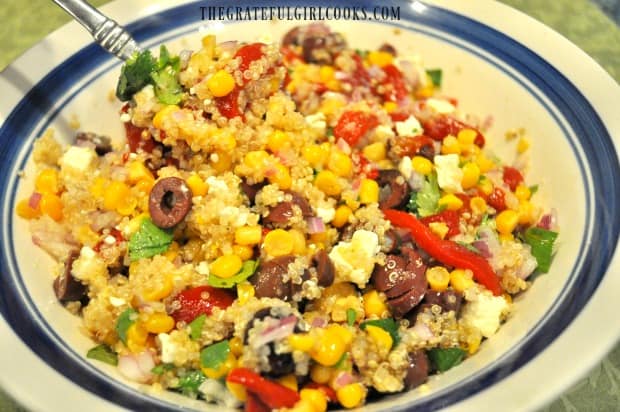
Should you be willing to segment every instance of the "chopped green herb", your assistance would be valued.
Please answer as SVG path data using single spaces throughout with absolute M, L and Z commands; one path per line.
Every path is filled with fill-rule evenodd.
M 539 189 L 539 185 L 535 184 L 537 185 L 533 185 L 529 187 L 530 193 L 531 195 L 535 194 L 538 190 Z
M 390 334 L 393 341 L 393 348 L 400 342 L 400 337 L 398 331 L 398 325 L 395 320 L 391 318 L 386 319 L 370 320 L 364 322 L 360 324 L 360 328 L 365 331 L 366 326 L 370 325 L 379 327 L 383 329 Z
M 87 358 L 93 359 L 115 366 L 118 364 L 118 357 L 116 353 L 108 346 L 104 344 L 99 345 L 94 347 L 89 350 L 86 355 Z
M 440 372 L 444 372 L 461 363 L 465 357 L 466 353 L 463 349 L 459 348 L 434 348 L 428 351 L 428 356 L 435 369 Z
M 441 87 L 442 81 L 442 70 L 440 69 L 430 69 L 426 70 L 426 72 L 431 79 L 433 85 L 437 87 Z
M 227 358 L 229 354 L 230 350 L 229 341 L 225 340 L 220 342 L 216 343 L 202 349 L 200 356 L 201 362 L 201 366 L 212 369 L 217 369 Z
M 158 365 L 151 369 L 151 373 L 155 374 L 156 375 L 161 375 L 165 372 L 174 369 L 174 365 L 170 363 L 163 363 Z
M 137 313 L 133 308 L 129 308 L 123 311 L 117 320 L 116 327 L 116 331 L 121 341 L 126 344 L 127 332 L 128 328 L 136 321 L 137 317 Z
M 164 104 L 173 105 L 180 103 L 182 99 L 183 91 L 177 80 L 177 74 L 171 66 L 167 66 L 167 67 L 158 72 L 152 74 L 151 76 L 154 82 L 155 94 L 159 101 Z
M 117 84 L 116 95 L 121 101 L 127 101 L 131 99 L 133 95 L 147 85 L 151 80 L 151 73 L 155 71 L 157 63 L 149 50 L 134 54 L 130 59 L 128 59 L 121 69 L 121 73 Z
M 205 381 L 206 377 L 201 370 L 191 370 L 184 375 L 180 377 L 178 385 L 175 389 L 188 396 L 196 395 L 201 384 Z
M 455 243 L 457 243 L 473 253 L 480 254 L 480 251 L 470 243 L 460 242 L 462 241 L 458 241 Z
M 178 72 L 180 68 L 180 57 L 176 56 L 172 57 L 167 49 L 164 45 L 160 46 L 159 56 L 156 69 L 158 71 L 163 69 L 167 66 L 170 66 L 174 71 Z
M 142 220 L 139 230 L 131 236 L 128 246 L 130 259 L 132 262 L 144 258 L 148 258 L 162 253 L 167 251 L 173 239 L 173 235 L 172 231 L 159 228 L 153 223 L 151 219 L 146 218 Z
M 557 232 L 552 231 L 537 227 L 531 227 L 526 230 L 524 234 L 524 241 L 531 246 L 531 254 L 535 257 L 538 264 L 538 270 L 543 273 L 547 273 L 550 267 L 553 251 L 554 243 L 558 236 Z
M 196 340 L 200 338 L 202 333 L 202 329 L 205 321 L 206 320 L 206 316 L 207 315 L 203 314 L 194 319 L 193 321 L 189 323 L 190 331 L 190 336 L 192 340 Z
M 360 56 L 360 57 L 365 58 L 368 52 L 364 50 L 360 49 L 355 49 L 355 53 Z
M 221 288 L 231 288 L 237 284 L 244 281 L 252 275 L 253 275 L 258 267 L 258 261 L 248 260 L 243 263 L 242 267 L 238 273 L 233 276 L 229 278 L 221 278 L 212 274 L 209 275 L 208 282 L 210 286 Z
M 349 369 L 350 364 L 349 360 L 349 356 L 348 352 L 345 352 L 334 366 L 335 369 L 341 370 L 345 370 Z
M 334 128 L 330 126 L 326 128 L 326 136 L 330 137 L 334 135 L 333 132 Z
M 355 323 L 357 316 L 356 312 L 354 309 L 350 308 L 348 308 L 346 312 L 347 322 L 349 326 L 353 326 Z
M 438 203 L 440 196 L 440 190 L 437 181 L 437 177 L 436 173 L 431 173 L 423 184 L 421 190 L 417 192 L 415 199 L 417 214 L 421 217 L 429 216 L 437 213 L 441 211 Z

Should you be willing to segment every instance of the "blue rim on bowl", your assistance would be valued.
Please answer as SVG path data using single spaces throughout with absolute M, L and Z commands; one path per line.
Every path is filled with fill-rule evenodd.
M 599 117 L 588 101 L 572 83 L 542 58 L 515 40 L 483 24 L 442 8 L 428 5 L 420 9 L 401 7 L 401 21 L 388 23 L 449 43 L 477 56 L 501 70 L 526 89 L 545 108 L 561 129 L 577 159 L 586 195 L 586 230 L 581 240 L 581 253 L 564 288 L 548 312 L 531 331 L 498 360 L 467 379 L 401 408 L 418 407 L 425 410 L 433 410 L 453 404 L 496 383 L 526 364 L 558 337 L 584 307 L 600 283 L 611 260 L 620 231 L 620 215 L 609 213 L 620 207 L 620 165 L 610 136 Z M 43 318 L 27 290 L 18 270 L 14 240 L 11 236 L 13 225 L 12 219 L 18 182 L 18 175 L 29 155 L 27 148 L 36 136 L 53 122 L 58 113 L 85 87 L 105 72 L 118 67 L 106 53 L 96 45 L 91 45 L 79 51 L 53 70 L 31 89 L 8 116 L 0 131 L 0 186 L 6 188 L 1 199 L 3 213 L 1 217 L 2 238 L 8 240 L 0 258 L 0 312 L 21 339 L 49 365 L 71 380 L 99 396 L 131 409 L 175 410 L 175 406 L 168 402 L 147 396 L 104 375 L 71 348 Z M 150 45 L 154 38 L 179 27 L 195 24 L 197 4 L 190 3 L 149 16 L 129 25 L 128 29 L 141 44 Z M 326 1 L 319 1 L 316 6 L 332 5 Z M 79 80 L 80 90 L 70 90 Z M 15 139 L 14 136 L 30 136 L 30 139 Z M 265 1 L 251 4 L 270 6 Z M 372 6 L 368 1 L 354 4 Z

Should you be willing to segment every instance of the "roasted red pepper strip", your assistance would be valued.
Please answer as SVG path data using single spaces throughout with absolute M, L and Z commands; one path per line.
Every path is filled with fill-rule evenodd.
M 432 257 L 445 264 L 453 267 L 471 270 L 476 281 L 484 286 L 488 289 L 495 295 L 500 295 L 502 291 L 499 279 L 485 258 L 477 254 L 466 249 L 462 246 L 452 241 L 440 239 L 425 225 L 414 216 L 408 213 L 391 209 L 382 211 L 386 218 L 395 226 L 409 229 L 415 242 L 426 252 Z
M 260 400 L 257 395 L 253 394 L 252 392 L 248 392 L 247 397 L 245 403 L 244 412 L 269 412 L 272 410 Z
M 188 323 L 202 314 L 210 315 L 214 307 L 218 307 L 224 309 L 231 305 L 234 300 L 234 296 L 227 290 L 212 287 L 204 285 L 185 290 L 176 295 L 174 300 L 178 302 L 178 308 L 169 314 L 174 318 L 176 322 L 182 321 Z
M 272 409 L 289 408 L 294 406 L 300 398 L 298 393 L 280 384 L 267 380 L 258 374 L 247 368 L 235 368 L 227 375 L 227 381 L 243 385 L 247 390 L 257 396 L 260 401 Z

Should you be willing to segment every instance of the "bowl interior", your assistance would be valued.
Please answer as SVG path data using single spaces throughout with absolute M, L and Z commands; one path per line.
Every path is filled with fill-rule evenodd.
M 540 184 L 535 199 L 548 208 L 556 208 L 561 229 L 560 245 L 550 272 L 537 278 L 530 289 L 515 300 L 514 312 L 497 334 L 483 344 L 479 353 L 458 367 L 430 380 L 428 386 L 369 405 L 369 409 L 397 408 L 419 404 L 433 408 L 455 402 L 480 390 L 487 382 L 494 383 L 537 355 L 536 350 L 524 355 L 524 348 L 536 341 L 538 348 L 558 335 L 543 331 L 574 291 L 574 285 L 584 264 L 584 249 L 591 239 L 593 214 L 593 192 L 590 162 L 575 131 L 563 111 L 561 96 L 550 95 L 538 82 L 499 53 L 477 44 L 473 35 L 455 33 L 435 22 L 446 11 L 430 8 L 411 19 L 390 23 L 334 22 L 330 27 L 344 33 L 350 45 L 359 48 L 374 48 L 385 42 L 395 45 L 400 55 L 417 55 L 430 67 L 442 68 L 444 81 L 441 93 L 458 99 L 460 110 L 483 117 L 492 116 L 492 125 L 486 134 L 489 147 L 509 165 L 515 160 L 515 142 L 505 140 L 506 130 L 523 127 L 532 141 L 530 165 L 526 178 L 527 184 Z M 51 90 L 54 106 L 46 102 L 30 110 L 34 120 L 16 155 L 8 188 L 10 210 L 14 210 L 15 202 L 32 192 L 34 171 L 30 156 L 30 143 L 48 127 L 53 127 L 57 139 L 68 143 L 75 132 L 72 126 L 79 121 L 80 129 L 107 135 L 120 142 L 124 135 L 118 112 L 120 104 L 109 98 L 115 86 L 120 64 L 90 46 L 88 54 L 97 57 L 92 61 L 72 59 L 62 64 L 63 75 L 72 80 Z M 23 317 L 29 318 L 54 346 L 56 351 L 77 365 L 74 370 L 87 374 L 82 385 L 91 388 L 108 385 L 129 398 L 139 399 L 147 389 L 123 380 L 114 368 L 85 359 L 85 353 L 94 345 L 80 330 L 80 320 L 57 304 L 51 285 L 56 266 L 46 254 L 32 245 L 27 222 L 9 217 L 9 266 L 12 270 L 13 286 L 25 309 L 24 313 L 11 315 L 13 321 Z M 215 24 L 197 24 L 194 19 L 176 20 L 175 13 L 136 25 L 142 43 L 154 49 L 164 41 L 172 52 L 198 48 L 204 32 L 216 32 L 218 40 L 278 40 L 296 22 Z M 154 395 L 176 404 L 197 405 L 192 400 L 169 393 Z M 479 25 L 462 17 L 460 24 Z M 23 178 L 16 178 L 18 170 L 23 170 Z M 37 347 L 32 341 L 25 341 L 29 346 Z M 124 383 L 136 390 L 125 389 Z

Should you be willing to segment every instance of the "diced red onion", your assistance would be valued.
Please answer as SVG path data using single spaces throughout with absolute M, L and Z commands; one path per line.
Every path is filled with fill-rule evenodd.
M 119 357 L 118 364 L 119 372 L 126 378 L 133 381 L 141 383 L 146 383 L 153 377 L 151 371 L 155 365 L 152 355 L 148 350 L 136 355 L 124 355 Z
M 489 116 L 486 116 L 480 126 L 482 130 L 487 130 L 492 127 L 492 126 L 494 122 L 494 117 L 491 115 L 487 115 Z
M 254 344 L 257 348 L 273 341 L 284 339 L 293 333 L 295 326 L 297 322 L 297 316 L 291 315 L 280 320 L 278 324 L 272 327 L 265 329 L 257 338 L 254 342 Z
M 344 139 L 340 138 L 336 141 L 336 146 L 342 151 L 347 154 L 350 154 L 351 152 L 351 148 L 350 146 Z
M 93 223 L 91 225 L 91 229 L 96 232 L 100 232 L 102 230 L 106 228 L 112 228 L 118 224 L 121 220 L 119 214 L 113 211 L 94 211 L 89 214 L 89 217 Z
M 79 244 L 72 238 L 71 234 L 66 227 L 60 224 L 48 217 L 44 216 L 43 219 L 30 220 L 30 232 L 32 236 L 32 240 L 34 244 L 40 247 L 57 260 L 65 259 L 69 253 L 79 247 Z
M 307 218 L 308 230 L 308 234 L 324 233 L 326 229 L 325 225 L 322 218 L 318 217 L 308 217 L 310 218 Z
M 472 246 L 476 248 L 480 253 L 480 255 L 488 259 L 492 257 L 493 256 L 490 251 L 487 242 L 484 240 L 477 240 L 472 243 Z
M 419 82 L 419 78 L 418 73 L 415 69 L 411 61 L 405 60 L 400 60 L 399 65 L 405 81 L 415 88 Z
M 340 388 L 349 384 L 354 383 L 356 382 L 356 378 L 349 372 L 345 371 L 340 371 L 342 372 L 339 372 L 334 380 L 334 385 L 335 389 Z
M 556 228 L 557 222 L 557 210 L 555 209 L 551 209 L 550 212 L 542 216 L 537 225 L 539 227 L 547 230 L 551 230 L 555 228 Z
M 491 258 L 496 255 L 499 251 L 501 247 L 498 237 L 492 229 L 488 227 L 482 227 L 478 232 L 479 240 L 475 241 L 474 245 L 481 253 L 487 259 Z
M 30 197 L 28 203 L 29 207 L 33 209 L 37 209 L 39 205 L 39 203 L 42 197 L 42 194 L 38 192 L 33 192 L 33 193 Z
M 314 317 L 311 323 L 311 326 L 315 328 L 323 328 L 328 325 L 328 320 L 325 318 L 321 316 L 318 316 Z
M 433 332 L 430 329 L 427 324 L 418 321 L 411 329 L 420 339 L 425 340 L 429 340 L 433 338 L 434 336 Z

